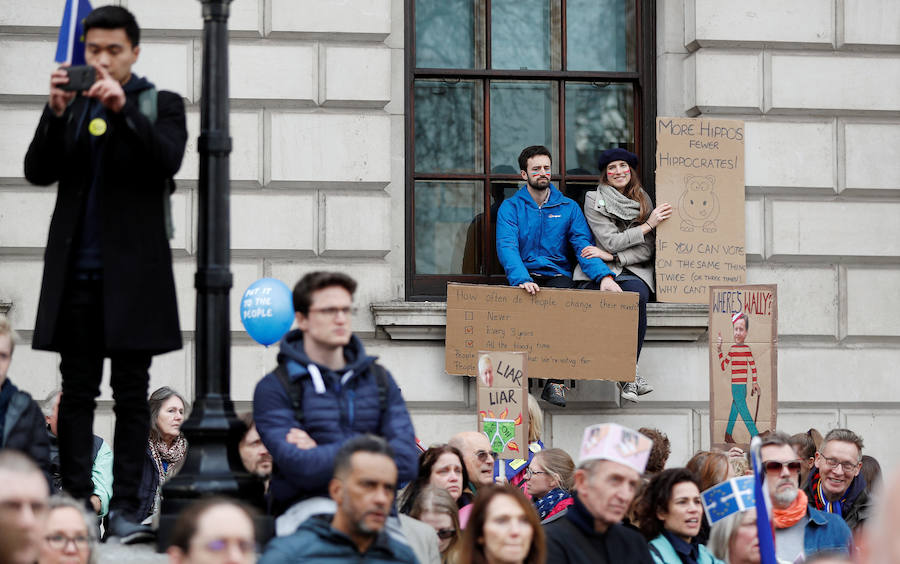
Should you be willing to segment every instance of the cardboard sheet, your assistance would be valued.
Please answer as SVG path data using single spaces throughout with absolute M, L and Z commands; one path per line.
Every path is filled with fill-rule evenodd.
M 479 431 L 485 432 L 491 444 L 492 451 L 498 453 L 500 459 L 507 460 L 526 458 L 528 445 L 527 436 L 528 422 L 526 357 L 525 353 L 520 353 L 489 351 L 478 351 L 478 378 L 476 378 Z
M 743 285 L 739 286 L 711 286 L 709 296 L 710 406 L 711 446 L 727 449 L 734 445 L 728 442 L 727 432 L 736 444 L 747 448 L 753 435 L 776 429 L 777 401 L 777 285 Z M 732 320 L 736 313 L 744 313 L 750 322 L 742 346 L 739 342 L 740 334 Z M 753 374 L 755 370 L 760 394 L 753 394 Z M 745 378 L 746 383 L 734 382 Z M 742 318 L 737 324 L 746 323 Z M 723 339 L 719 347 L 719 336 Z
M 656 205 L 667 202 L 673 206 L 673 215 L 658 226 L 656 237 L 656 289 L 658 302 L 707 303 L 708 287 L 713 285 L 746 283 L 745 247 L 744 121 L 695 118 L 661 118 L 657 120 L 656 189 Z
M 596 290 L 576 290 L 543 288 L 534 297 L 518 287 L 448 283 L 445 368 L 448 374 L 477 376 L 477 350 L 527 352 L 529 377 L 540 378 L 633 381 L 635 375 L 637 338 L 638 297 L 636 293 L 613 293 Z

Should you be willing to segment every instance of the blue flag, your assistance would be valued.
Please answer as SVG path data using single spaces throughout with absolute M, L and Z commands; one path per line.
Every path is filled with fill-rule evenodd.
M 770 518 L 768 490 L 765 482 L 766 474 L 762 466 L 760 451 L 762 440 L 756 435 L 751 442 L 751 460 L 754 471 L 754 494 L 757 501 L 757 530 L 761 560 L 760 564 L 777 564 L 775 552 L 774 533 Z
M 73 65 L 85 65 L 85 52 L 83 21 L 92 10 L 89 0 L 66 0 L 64 12 L 59 32 L 57 48 L 55 59 L 56 63 L 69 63 Z

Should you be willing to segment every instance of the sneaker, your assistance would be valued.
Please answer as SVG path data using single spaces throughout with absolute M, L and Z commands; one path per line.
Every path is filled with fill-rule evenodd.
M 636 387 L 636 391 L 638 395 L 644 395 L 654 391 L 654 387 L 641 376 L 640 375 L 636 375 L 634 383 Z
M 633 402 L 638 402 L 638 393 L 637 388 L 634 382 L 619 382 L 621 398 Z
M 556 383 L 547 383 L 544 387 L 542 392 L 541 399 L 559 407 L 566 407 L 565 388 L 562 384 Z
M 123 515 L 115 511 L 111 511 L 109 515 L 109 524 L 107 533 L 107 537 L 111 539 L 114 538 L 118 539 L 119 543 L 126 545 L 154 541 L 156 537 L 155 533 L 150 526 L 137 523 L 130 521 Z

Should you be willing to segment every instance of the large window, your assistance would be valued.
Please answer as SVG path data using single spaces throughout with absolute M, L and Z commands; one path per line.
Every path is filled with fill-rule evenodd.
M 638 153 L 643 163 L 654 163 L 653 126 L 655 115 L 655 0 L 406 0 L 407 170 L 407 299 L 444 299 L 447 281 L 507 283 L 496 255 L 494 236 L 497 208 L 521 186 L 517 154 L 527 145 L 544 144 L 553 153 L 553 182 L 565 194 L 579 202 L 598 182 L 597 156 L 605 149 L 619 146 Z M 652 193 L 652 166 L 640 168 L 644 185 Z

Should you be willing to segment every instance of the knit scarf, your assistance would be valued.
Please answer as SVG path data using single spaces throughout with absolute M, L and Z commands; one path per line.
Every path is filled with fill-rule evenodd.
M 538 512 L 540 520 L 544 520 L 553 510 L 558 503 L 570 497 L 570 494 L 565 490 L 561 488 L 554 488 L 542 497 L 534 502 L 535 507 Z
M 798 490 L 798 494 L 790 506 L 784 509 L 774 508 L 773 513 L 775 527 L 778 529 L 785 529 L 794 525 L 807 514 L 808 498 L 806 494 L 803 490 Z
M 634 201 L 607 184 L 602 183 L 598 185 L 595 206 L 595 211 L 602 211 L 604 206 L 608 213 L 623 220 L 629 221 L 637 218 L 640 212 L 640 202 Z
M 169 476 L 173 473 L 176 466 L 185 456 L 187 448 L 187 442 L 184 436 L 180 434 L 170 447 L 162 440 L 149 439 L 150 453 L 159 474 L 159 481 L 160 485 L 164 483 Z M 169 465 L 164 465 L 165 461 Z
M 833 501 L 828 500 L 823 489 L 821 477 L 818 470 L 810 477 L 811 489 L 814 497 L 813 501 L 817 509 L 842 516 L 842 505 L 847 502 L 853 488 L 849 486 L 840 499 Z

